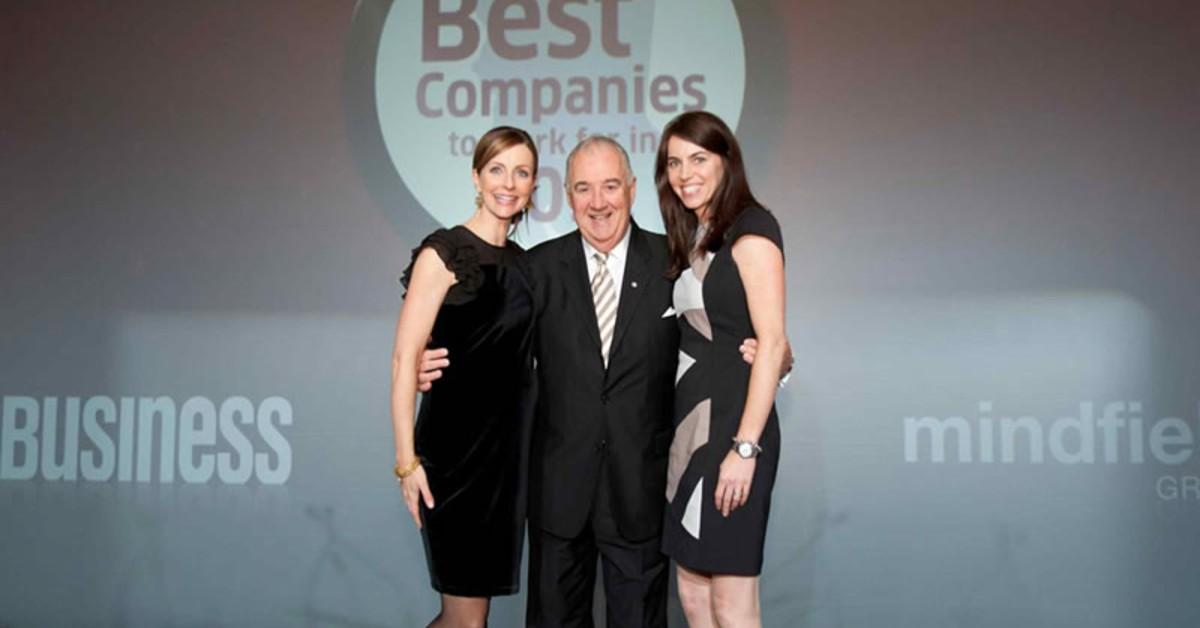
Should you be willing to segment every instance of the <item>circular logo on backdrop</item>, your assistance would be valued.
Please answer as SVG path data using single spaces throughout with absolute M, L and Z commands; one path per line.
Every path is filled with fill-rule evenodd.
M 738 19 L 730 0 L 427 0 L 396 2 L 374 8 L 373 18 L 379 22 L 373 62 L 373 105 L 384 155 L 411 195 L 441 225 L 459 224 L 473 212 L 474 191 L 470 179 L 471 156 L 477 137 L 498 124 L 524 128 L 539 143 L 540 169 L 534 208 L 521 239 L 531 245 L 575 228 L 563 189 L 566 155 L 580 139 L 593 134 L 611 135 L 627 149 L 640 186 L 633 213 L 638 223 L 653 230 L 662 230 L 652 173 L 659 134 L 667 121 L 685 110 L 706 109 L 720 116 L 735 129 L 742 109 L 745 75 L 744 48 Z

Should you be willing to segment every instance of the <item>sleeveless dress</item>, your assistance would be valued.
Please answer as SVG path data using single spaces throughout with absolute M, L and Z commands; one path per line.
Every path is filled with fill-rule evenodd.
M 435 503 L 433 510 L 421 505 L 422 535 L 433 589 L 444 594 L 479 597 L 512 594 L 518 591 L 525 516 L 524 474 L 533 398 L 532 353 L 533 297 L 526 273 L 521 269 L 520 247 L 511 242 L 502 248 L 491 245 L 463 226 L 431 233 L 413 253 L 413 261 L 424 247 L 432 248 L 456 277 L 435 319 L 430 346 L 449 348 L 450 365 L 422 398 L 415 428 L 415 451 L 421 457 Z M 400 281 L 407 288 L 412 268 L 411 262 Z
M 734 242 L 743 235 L 764 236 L 783 249 L 779 226 L 772 214 L 761 207 L 748 207 L 732 223 L 719 250 L 692 257 L 691 266 L 676 279 L 673 298 L 681 334 L 675 398 L 675 432 L 669 456 L 663 551 L 679 564 L 696 571 L 730 575 L 758 575 L 762 568 L 765 533 L 780 451 L 780 432 L 777 414 L 773 405 L 758 444 L 764 449 L 758 457 L 747 503 L 723 517 L 714 502 L 720 465 L 730 451 L 747 396 L 751 367 L 743 361 L 738 348 L 743 340 L 754 336 L 744 288 L 731 252 Z

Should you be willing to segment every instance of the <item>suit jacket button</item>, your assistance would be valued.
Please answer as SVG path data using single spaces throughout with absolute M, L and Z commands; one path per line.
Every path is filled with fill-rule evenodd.
M 607 394 L 603 394 L 602 393 L 601 398 L 602 403 L 607 404 L 609 399 L 609 398 Z
M 606 449 L 607 447 L 607 441 L 605 440 L 601 440 L 596 446 L 597 451 L 602 451 Z

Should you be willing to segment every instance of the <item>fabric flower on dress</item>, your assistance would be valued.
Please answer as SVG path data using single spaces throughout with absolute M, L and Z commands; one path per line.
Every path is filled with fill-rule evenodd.
M 449 232 L 444 229 L 439 229 L 425 238 L 412 252 L 412 261 L 404 270 L 399 281 L 405 290 L 404 296 L 407 296 L 407 291 L 411 278 L 413 264 L 422 250 L 427 247 L 432 248 L 442 260 L 448 270 L 454 273 L 457 281 L 454 291 L 460 297 L 468 300 L 475 295 L 484 282 L 484 277 L 478 253 L 473 247 L 459 244 L 451 240 Z

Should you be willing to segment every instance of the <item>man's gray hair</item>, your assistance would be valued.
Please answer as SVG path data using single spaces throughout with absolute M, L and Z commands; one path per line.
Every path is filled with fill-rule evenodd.
M 572 181 L 571 177 L 573 160 L 578 153 L 600 145 L 606 145 L 615 149 L 619 155 L 627 184 L 632 184 L 634 179 L 629 156 L 623 146 L 609 135 L 590 135 L 578 143 L 568 154 L 566 174 L 564 181 L 564 186 L 569 189 Z

